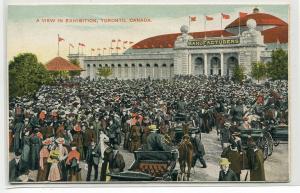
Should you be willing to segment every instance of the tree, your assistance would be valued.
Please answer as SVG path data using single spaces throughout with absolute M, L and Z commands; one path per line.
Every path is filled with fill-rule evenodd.
M 240 83 L 243 81 L 245 75 L 244 72 L 244 67 L 239 65 L 236 65 L 233 70 L 233 80 Z
M 259 82 L 263 77 L 267 77 L 266 76 L 267 69 L 266 64 L 265 64 L 262 62 L 254 62 L 253 64 L 252 62 L 251 70 L 251 74 L 252 78 L 256 79 L 258 82 L 259 84 Z
M 103 67 L 105 68 L 99 68 L 98 71 L 98 75 L 105 78 L 105 79 L 111 75 L 112 75 L 112 69 L 108 67 Z
M 53 83 L 53 80 L 48 72 L 42 63 L 40 63 L 35 55 L 31 53 L 23 53 L 16 56 L 13 60 L 9 62 L 9 96 L 12 97 L 27 95 L 31 95 L 35 93 L 39 89 L 41 85 Z
M 74 76 L 80 76 L 81 72 L 82 71 L 69 71 L 69 76 L 73 77 Z M 79 67 L 80 67 L 80 63 L 78 59 L 71 59 L 69 60 L 70 62 L 71 63 Z
M 281 49 L 273 50 L 272 53 L 272 58 L 271 62 L 267 63 L 267 67 L 268 75 L 271 79 L 276 80 L 287 80 L 288 78 L 288 56 L 287 52 L 280 48 Z

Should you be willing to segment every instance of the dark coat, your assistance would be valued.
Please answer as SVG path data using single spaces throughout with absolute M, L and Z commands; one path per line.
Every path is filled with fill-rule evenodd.
M 225 174 L 223 170 L 222 169 L 219 173 L 219 177 L 218 181 L 238 181 L 238 179 L 234 171 L 233 171 L 229 168 L 226 174 Z
M 166 144 L 163 135 L 161 135 L 157 133 L 150 133 L 148 137 L 147 138 L 147 150 L 150 151 L 170 151 L 171 149 L 171 147 Z
M 242 163 L 240 154 L 238 150 L 232 150 L 230 146 L 226 148 L 225 148 L 221 155 L 222 158 L 227 158 L 230 163 L 231 161 L 230 168 L 231 169 L 236 173 L 239 174 L 241 173 L 242 166 L 241 163 Z
M 24 172 L 25 172 L 25 170 L 23 166 L 23 164 L 21 160 L 19 160 L 18 164 L 17 164 L 15 159 L 14 159 L 9 162 L 9 182 L 16 182 L 18 177 Z
M 88 147 L 90 144 L 93 139 L 96 143 L 96 135 L 95 130 L 91 129 L 87 129 L 83 134 L 83 146 Z
M 124 171 L 125 166 L 125 162 L 123 157 L 121 153 L 117 150 L 115 151 L 114 152 L 114 156 L 111 164 L 110 165 L 110 171 L 113 173 L 119 173 Z
M 89 164 L 93 164 L 98 165 L 100 160 L 101 154 L 100 148 L 97 144 L 94 148 L 92 148 L 91 144 L 88 148 L 87 154 L 86 157 L 86 162 Z
M 191 138 L 191 142 L 192 142 L 195 154 L 198 154 L 203 156 L 205 155 L 205 151 L 203 143 L 201 141 L 200 136 L 196 135 L 196 137 L 195 138 Z
M 254 152 L 254 162 L 251 164 L 252 166 L 250 170 L 250 181 L 265 181 L 264 161 L 264 158 L 262 150 L 258 149 L 258 150 Z

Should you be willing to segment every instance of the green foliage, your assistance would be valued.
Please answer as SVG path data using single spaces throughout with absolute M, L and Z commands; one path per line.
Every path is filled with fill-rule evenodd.
M 256 79 L 259 82 L 262 78 L 266 77 L 267 73 L 267 69 L 266 64 L 265 64 L 262 62 L 254 62 L 253 64 L 252 62 L 251 70 L 251 74 L 252 78 Z
M 9 62 L 9 96 L 12 97 L 27 95 L 31 95 L 35 93 L 39 89 L 41 85 L 53 83 L 53 80 L 48 72 L 42 63 L 40 63 L 35 55 L 31 53 L 23 53 L 16 56 L 13 60 Z
M 281 49 L 279 49 L 277 50 L 272 51 L 272 61 L 267 64 L 268 75 L 271 79 L 276 80 L 287 80 L 288 78 L 288 53 Z
M 112 69 L 108 67 L 103 67 L 105 68 L 99 68 L 98 71 L 98 75 L 105 78 L 110 77 L 108 76 L 112 75 Z
M 244 67 L 239 65 L 236 65 L 233 70 L 233 80 L 236 82 L 242 83 L 243 80 L 245 76 L 244 69 Z
M 76 76 L 80 76 L 81 72 L 82 71 L 69 71 L 69 74 L 71 77 Z M 69 60 L 70 62 L 71 63 L 79 67 L 80 67 L 80 63 L 78 59 L 71 59 Z

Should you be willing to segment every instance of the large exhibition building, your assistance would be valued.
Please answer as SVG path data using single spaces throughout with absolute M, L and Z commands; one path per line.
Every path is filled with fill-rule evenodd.
M 256 7 L 252 13 L 240 18 L 236 19 L 222 30 L 218 30 L 201 32 L 188 32 L 189 27 L 184 25 L 180 28 L 181 33 L 166 34 L 152 37 L 142 40 L 134 45 L 123 53 L 118 55 L 109 55 L 87 56 L 79 54 L 75 54 L 69 55 L 69 58 L 78 58 L 84 70 L 81 76 L 88 77 L 92 80 L 97 79 L 97 73 L 99 68 L 108 67 L 112 69 L 112 75 L 108 78 L 129 79 L 145 78 L 160 79 L 165 79 L 173 77 L 175 75 L 212 75 L 231 76 L 236 65 L 242 65 L 245 69 L 246 73 L 249 74 L 253 62 L 261 61 L 266 62 L 270 61 L 272 50 L 280 48 L 288 51 L 288 24 L 279 18 L 269 14 L 261 13 Z

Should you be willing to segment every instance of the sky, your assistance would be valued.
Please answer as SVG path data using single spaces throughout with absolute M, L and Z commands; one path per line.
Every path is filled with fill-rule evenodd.
M 14 56 L 24 52 L 31 52 L 37 55 L 38 59 L 44 63 L 57 56 L 57 34 L 65 40 L 59 43 L 60 56 L 66 58 L 69 52 L 69 42 L 75 46 L 70 51 L 72 53 L 77 53 L 79 41 L 87 46 L 84 49 L 85 54 L 91 55 L 91 48 L 95 49 L 94 55 L 98 54 L 97 48 L 101 49 L 110 47 L 112 39 L 119 39 L 122 41 L 131 41 L 136 43 L 144 39 L 157 35 L 180 32 L 180 27 L 184 24 L 188 25 L 189 16 L 196 16 L 196 21 L 191 23 L 190 30 L 191 32 L 204 30 L 204 15 L 212 16 L 215 20 L 207 22 L 206 30 L 214 30 L 221 29 L 220 14 L 223 13 L 230 15 L 230 19 L 223 20 L 222 24 L 223 28 L 237 18 L 240 11 L 243 12 L 252 13 L 253 8 L 257 6 L 261 12 L 270 14 L 278 17 L 287 22 L 288 22 L 288 5 L 202 5 L 32 5 L 28 6 L 24 5 L 9 5 L 8 9 L 7 32 L 7 57 L 8 61 L 12 60 Z M 98 23 L 66 23 L 64 19 L 97 19 Z M 113 22 L 109 23 L 101 22 L 101 19 L 117 19 L 119 18 L 125 19 L 125 22 Z M 152 22 L 130 22 L 130 18 L 144 18 Z M 42 22 L 42 19 L 55 19 L 55 22 Z M 57 22 L 59 18 L 63 19 L 63 23 Z M 112 47 L 116 47 L 115 43 Z M 108 52 L 103 53 L 108 55 Z

